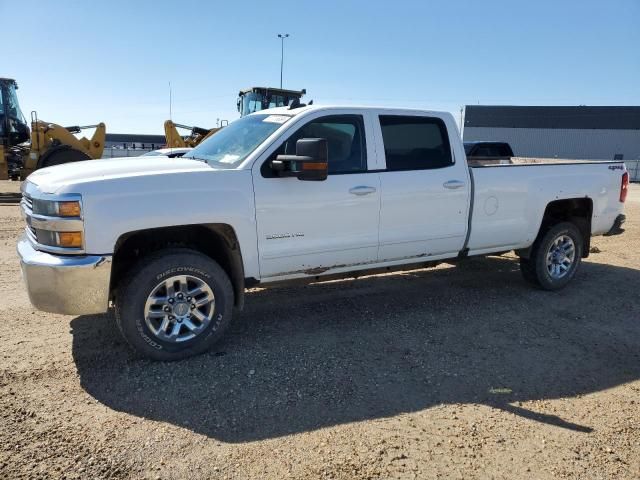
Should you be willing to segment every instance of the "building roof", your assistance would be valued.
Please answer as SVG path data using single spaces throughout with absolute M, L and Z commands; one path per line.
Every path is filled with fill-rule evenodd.
M 471 127 L 533 128 L 550 129 L 594 129 L 617 130 L 640 130 L 640 106 L 511 106 L 467 105 L 465 112 L 464 128 Z
M 107 133 L 105 140 L 106 142 L 119 143 L 142 143 L 165 144 L 165 135 L 135 134 L 129 134 Z

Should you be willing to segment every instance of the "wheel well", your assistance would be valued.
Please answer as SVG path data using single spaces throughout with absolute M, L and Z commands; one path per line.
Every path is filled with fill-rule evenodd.
M 577 226 L 583 237 L 583 243 L 582 256 L 586 258 L 589 254 L 591 235 L 591 223 L 592 219 L 593 203 L 591 198 L 586 197 L 582 198 L 577 198 L 558 200 L 549 203 L 545 210 L 539 234 L 539 238 L 550 228 L 560 222 L 570 222 Z
M 130 268 L 142 258 L 150 253 L 164 248 L 178 246 L 191 248 L 208 256 L 217 262 L 225 271 L 229 277 L 234 288 L 235 306 L 240 309 L 244 306 L 244 272 L 240 248 L 236 235 L 232 227 L 226 224 L 208 224 L 206 225 L 191 225 L 157 228 L 130 232 L 121 236 L 116 243 L 113 259 L 110 290 L 112 299 L 120 281 Z

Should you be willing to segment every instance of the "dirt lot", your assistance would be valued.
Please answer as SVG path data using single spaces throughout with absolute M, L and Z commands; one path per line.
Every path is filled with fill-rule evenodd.
M 247 307 L 216 351 L 181 363 L 163 364 L 136 359 L 121 340 L 110 316 L 67 317 L 34 312 L 23 288 L 14 247 L 22 226 L 17 206 L 0 205 L 0 306 L 4 326 L 0 330 L 0 478 L 219 478 L 238 479 L 325 478 L 348 479 L 383 478 L 640 478 L 640 186 L 633 185 L 627 205 L 628 229 L 624 236 L 594 239 L 594 251 L 570 287 L 556 294 L 534 290 L 522 281 L 514 256 L 494 257 L 428 270 L 268 291 L 254 290 L 247 297 Z

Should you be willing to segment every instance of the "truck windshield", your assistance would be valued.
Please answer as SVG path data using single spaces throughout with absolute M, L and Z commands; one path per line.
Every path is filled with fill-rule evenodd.
M 265 140 L 283 124 L 292 117 L 288 115 L 262 114 L 258 114 L 245 117 L 235 121 L 220 130 L 192 150 L 183 157 L 206 161 L 210 165 L 218 168 L 231 169 L 236 167 L 244 160 Z

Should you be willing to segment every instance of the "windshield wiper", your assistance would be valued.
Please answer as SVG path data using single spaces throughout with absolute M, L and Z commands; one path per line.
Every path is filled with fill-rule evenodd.
M 201 161 L 206 163 L 207 161 L 206 159 L 198 157 L 192 156 L 183 155 L 182 158 L 185 158 L 194 160 Z

